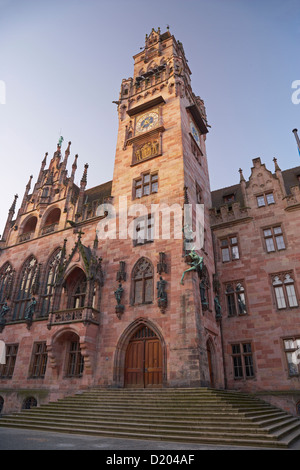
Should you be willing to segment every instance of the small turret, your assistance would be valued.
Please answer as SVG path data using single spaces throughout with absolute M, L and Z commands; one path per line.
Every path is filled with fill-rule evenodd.
M 2 241 L 6 241 L 9 234 L 9 231 L 11 227 L 13 218 L 15 212 L 16 204 L 18 197 L 17 193 L 14 197 L 14 201 L 13 201 L 12 205 L 9 210 L 7 219 L 3 234 L 2 239 Z
M 84 194 L 87 183 L 87 170 L 89 166 L 90 165 L 86 164 L 85 163 L 83 175 L 80 184 L 80 189 L 78 201 L 76 216 L 78 219 L 82 214 L 83 204 L 84 198 Z

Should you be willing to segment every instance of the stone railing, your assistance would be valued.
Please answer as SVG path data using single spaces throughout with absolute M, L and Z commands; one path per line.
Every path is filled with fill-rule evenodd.
M 31 232 L 27 232 L 22 234 L 18 237 L 18 242 L 20 243 L 31 239 L 32 237 L 33 239 L 34 231 Z
M 210 221 L 212 227 L 217 226 L 221 224 L 228 224 L 241 221 L 250 218 L 249 209 L 246 207 L 241 207 L 239 202 L 235 202 L 237 203 L 228 204 L 221 206 L 219 210 L 217 210 L 214 208 L 210 209 Z
M 85 307 L 81 308 L 68 309 L 52 312 L 49 314 L 48 323 L 48 329 L 55 325 L 60 324 L 70 323 L 77 322 L 82 322 L 86 325 L 92 323 L 99 324 L 99 318 L 100 312 L 92 308 Z
M 45 235 L 50 233 L 55 232 L 58 224 L 56 223 L 52 223 L 54 224 L 48 225 L 43 227 L 41 231 L 41 235 Z

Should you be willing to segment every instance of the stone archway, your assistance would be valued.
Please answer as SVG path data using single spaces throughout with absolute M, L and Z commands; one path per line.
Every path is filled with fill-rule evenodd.
M 133 388 L 160 388 L 166 386 L 166 345 L 159 328 L 147 319 L 140 318 L 128 326 L 119 339 L 115 353 L 113 382 L 115 386 Z

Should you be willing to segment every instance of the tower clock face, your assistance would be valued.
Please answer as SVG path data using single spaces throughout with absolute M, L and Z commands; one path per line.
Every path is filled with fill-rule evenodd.
M 193 122 L 191 120 L 190 127 L 191 133 L 197 144 L 200 146 L 200 135 L 198 130 Z
M 158 122 L 159 117 L 158 115 L 158 111 L 152 111 L 144 114 L 138 117 L 136 123 L 136 132 L 139 133 L 147 132 L 156 126 Z

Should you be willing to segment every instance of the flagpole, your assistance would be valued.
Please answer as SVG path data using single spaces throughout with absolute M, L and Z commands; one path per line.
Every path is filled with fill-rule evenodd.
M 291 132 L 293 132 L 297 143 L 299 155 L 300 155 L 300 140 L 298 135 L 298 131 L 297 129 L 293 129 L 293 131 Z

